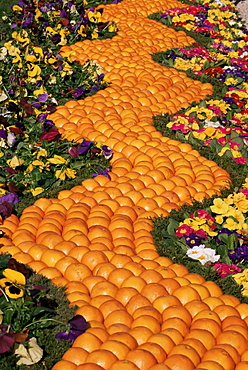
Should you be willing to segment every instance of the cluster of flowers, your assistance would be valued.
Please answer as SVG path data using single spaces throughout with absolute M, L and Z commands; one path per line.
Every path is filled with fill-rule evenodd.
M 17 196 L 30 192 L 35 196 L 51 186 L 57 179 L 74 178 L 77 170 L 83 166 L 88 159 L 96 155 L 107 158 L 111 156 L 109 148 L 101 144 L 97 146 L 87 141 L 80 143 L 71 143 L 63 139 L 49 118 L 49 114 L 56 110 L 57 105 L 69 99 L 83 98 L 106 86 L 107 80 L 102 68 L 95 62 L 89 61 L 82 66 L 77 62 L 73 60 L 72 52 L 64 53 L 62 58 L 58 51 L 61 46 L 87 37 L 94 38 L 100 34 L 104 34 L 115 31 L 115 26 L 101 22 L 101 10 L 87 9 L 75 0 L 46 0 L 37 2 L 33 0 L 19 0 L 18 5 L 13 6 L 11 16 L 3 16 L 7 31 L 2 30 L 0 45 L 0 68 L 1 72 L 0 81 L 0 203 L 7 202 L 11 199 L 18 202 Z
M 185 71 L 190 70 L 201 76 L 206 74 L 216 79 L 223 84 L 221 95 L 216 98 L 202 102 L 193 108 L 184 109 L 181 114 L 176 114 L 170 117 L 170 123 L 166 126 L 173 130 L 178 130 L 189 140 L 199 140 L 206 145 L 211 146 L 218 155 L 232 158 L 237 163 L 247 164 L 248 128 L 248 69 L 247 65 L 248 59 L 248 32 L 242 21 L 237 21 L 237 16 L 234 5 L 230 0 L 197 0 L 195 5 L 191 5 L 181 9 L 172 9 L 161 15 L 161 19 L 168 25 L 176 27 L 180 26 L 196 34 L 199 33 L 209 39 L 209 43 L 206 48 L 196 43 L 187 49 L 181 48 L 168 51 L 166 55 L 167 62 L 176 69 Z
M 8 255 L 0 255 L 0 353 L 13 353 L 16 359 L 18 366 L 22 365 L 31 365 L 40 361 L 43 356 L 43 350 L 38 344 L 37 339 L 39 332 L 47 328 L 61 324 L 65 325 L 67 330 L 63 332 L 56 334 L 56 338 L 62 340 L 69 340 L 73 341 L 87 329 L 88 324 L 81 315 L 76 315 L 67 323 L 58 320 L 56 313 L 57 303 L 49 292 L 49 288 L 45 286 L 29 284 L 29 280 L 32 274 L 32 270 L 28 269 L 25 265 L 19 263 Z
M 203 265 L 212 262 L 212 266 L 222 278 L 230 274 L 235 274 L 242 273 L 242 276 L 248 277 L 248 204 L 248 178 L 247 178 L 239 191 L 231 194 L 226 198 L 215 198 L 211 206 L 206 209 L 200 209 L 189 215 L 180 223 L 173 219 L 174 231 L 174 236 L 177 237 L 177 243 L 185 252 L 188 257 L 198 261 Z M 248 279 L 247 282 L 247 290 L 243 293 L 248 295 Z M 238 279 L 241 276 L 237 275 Z

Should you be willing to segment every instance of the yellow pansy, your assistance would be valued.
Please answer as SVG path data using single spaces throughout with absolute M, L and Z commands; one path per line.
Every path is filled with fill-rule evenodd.
M 47 161 L 53 164 L 67 164 L 67 160 L 62 157 L 58 155 L 54 155 L 54 157 L 52 158 L 48 158 Z
M 22 13 L 22 8 L 21 7 L 17 5 L 13 5 L 12 10 L 15 11 L 21 11 Z
M 6 190 L 0 187 L 0 196 L 4 196 L 2 195 L 6 194 Z
M 111 23 L 108 27 L 108 31 L 111 32 L 116 32 L 117 30 L 117 26 L 113 23 Z
M 34 77 L 39 76 L 41 72 L 41 68 L 37 65 L 29 62 L 28 64 L 27 62 L 28 70 L 28 77 L 30 78 Z
M 101 20 L 101 13 L 97 11 L 95 12 L 89 11 L 87 15 L 89 19 L 90 22 L 95 23 L 99 23 Z
M 76 176 L 76 171 L 72 169 L 68 168 L 67 167 L 66 171 L 65 171 L 68 178 L 75 178 Z
M 36 96 L 43 94 L 47 94 L 47 92 L 46 88 L 42 87 L 41 87 L 38 89 L 33 91 L 33 94 Z
M 66 176 L 66 174 L 65 170 L 57 170 L 55 173 L 55 177 L 61 180 L 65 180 Z
M 24 160 L 16 156 L 15 156 L 11 159 L 7 160 L 7 162 L 8 166 L 14 169 L 19 166 L 21 166 L 24 162 Z
M 44 54 L 43 55 L 43 51 L 41 47 L 33 46 L 32 48 L 35 53 L 38 54 L 43 58 Z
M 40 194 L 45 190 L 41 187 L 36 187 L 35 189 L 31 189 L 27 191 L 30 192 L 31 192 L 33 196 L 35 196 Z
M 52 36 L 58 33 L 57 32 L 56 30 L 55 30 L 51 27 L 46 27 L 46 32 L 48 36 Z
M 37 59 L 35 55 L 28 54 L 28 56 L 27 54 L 25 58 L 26 60 L 27 61 L 33 63 L 34 63 L 38 60 Z
M 39 159 L 41 157 L 47 157 L 47 153 L 48 154 L 46 149 L 42 148 L 37 152 L 37 159 Z

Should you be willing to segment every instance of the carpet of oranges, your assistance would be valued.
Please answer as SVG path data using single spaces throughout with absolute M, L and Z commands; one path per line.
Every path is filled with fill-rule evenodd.
M 67 139 L 101 141 L 113 149 L 111 180 L 102 175 L 83 181 L 82 185 L 59 193 L 56 199 L 40 199 L 24 210 L 20 219 L 13 215 L 6 220 L 1 227 L 8 237 L 1 239 L 2 251 L 11 253 L 18 261 L 29 264 L 34 270 L 50 278 L 55 284 L 65 286 L 70 305 L 78 305 L 77 313 L 83 315 L 90 324 L 90 328 L 76 339 L 72 346 L 52 370 L 248 370 L 248 307 L 233 296 L 224 295 L 216 284 L 188 271 L 184 266 L 172 263 L 170 259 L 158 255 L 151 235 L 152 223 L 149 218 L 159 215 L 167 216 L 171 210 L 191 201 L 192 196 L 198 201 L 217 192 L 230 181 L 227 172 L 203 157 L 190 146 L 161 136 L 152 126 L 152 116 L 166 112 L 171 113 L 189 105 L 193 101 L 199 101 L 211 93 L 211 85 L 193 81 L 180 72 L 160 66 L 152 61 L 150 54 L 173 47 L 189 45 L 193 41 L 182 32 L 176 32 L 147 18 L 149 14 L 181 5 L 175 1 L 159 0 L 136 1 L 124 0 L 120 4 L 104 6 L 104 20 L 116 21 L 119 34 L 110 40 L 88 40 L 63 48 L 63 52 L 74 52 L 72 57 L 83 62 L 88 59 L 95 60 L 104 68 L 111 83 L 108 88 L 82 101 L 71 101 L 60 107 L 51 117 Z

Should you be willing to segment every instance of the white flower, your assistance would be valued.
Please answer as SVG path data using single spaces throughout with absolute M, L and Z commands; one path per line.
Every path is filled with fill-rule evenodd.
M 7 54 L 7 52 L 8 52 L 6 47 L 1 47 L 0 50 L 0 60 L 6 61 L 6 58 L 5 58 Z
M 218 122 L 214 122 L 207 119 L 203 122 L 205 122 L 204 128 L 208 127 L 212 127 L 217 128 L 221 126 L 222 125 Z
M 216 251 L 210 248 L 205 248 L 205 246 L 203 243 L 202 245 L 196 246 L 192 248 L 188 249 L 186 253 L 188 257 L 198 260 L 202 265 L 204 265 L 208 262 L 215 262 L 219 260 L 220 256 L 221 255 L 215 255 Z
M 7 143 L 9 147 L 12 147 L 14 143 L 16 140 L 16 136 L 12 133 L 9 132 L 7 135 Z
M 43 355 L 43 351 L 39 346 L 37 343 L 37 339 L 33 337 L 28 342 L 28 348 L 26 349 L 23 344 L 16 344 L 15 347 L 14 354 L 18 356 L 17 366 L 18 365 L 19 366 L 23 364 L 26 365 L 31 365 L 38 362 L 42 357 Z
M 2 91 L 4 90 L 0 90 L 0 102 L 4 101 L 8 98 L 7 95 Z

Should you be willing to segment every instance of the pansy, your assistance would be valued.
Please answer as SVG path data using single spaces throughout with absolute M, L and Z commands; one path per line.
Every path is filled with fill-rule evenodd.
M 67 331 L 65 332 L 61 332 L 57 334 L 56 333 L 56 338 L 62 340 L 69 340 L 73 341 L 79 336 L 85 332 L 89 325 L 88 324 L 84 317 L 81 315 L 76 315 L 70 320 L 69 321 L 69 327 Z
M 21 166 L 24 162 L 24 160 L 23 159 L 16 156 L 14 156 L 14 157 L 8 160 L 7 159 L 7 163 L 9 166 L 10 167 L 14 169 L 17 167 Z
M 1 279 L 0 280 L 0 286 L 4 291 L 6 295 L 10 298 L 15 299 L 22 297 L 24 295 L 25 289 L 26 280 L 24 275 L 21 273 L 17 271 L 10 269 L 6 268 L 1 274 L 5 277 Z

